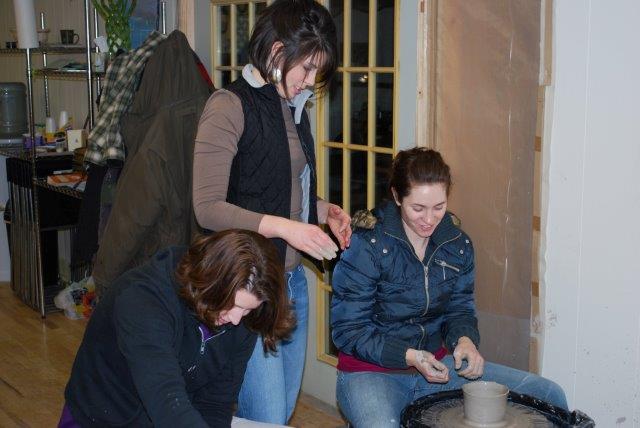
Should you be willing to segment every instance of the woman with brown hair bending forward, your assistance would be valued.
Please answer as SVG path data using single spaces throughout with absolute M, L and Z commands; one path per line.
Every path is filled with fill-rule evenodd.
M 112 284 L 94 311 L 77 354 L 65 393 L 66 402 L 59 427 L 93 426 L 180 427 L 230 426 L 235 405 L 248 360 L 254 348 L 258 334 L 262 335 L 265 351 L 274 350 L 276 342 L 287 336 L 294 324 L 285 292 L 283 268 L 274 245 L 266 238 L 254 231 L 229 230 L 198 239 L 190 248 L 170 248 L 160 252 L 146 264 L 128 271 Z

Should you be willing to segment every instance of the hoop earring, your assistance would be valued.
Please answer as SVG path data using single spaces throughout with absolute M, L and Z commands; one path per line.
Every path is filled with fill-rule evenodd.
M 282 78 L 282 72 L 280 68 L 275 68 L 271 71 L 270 75 L 272 83 L 277 84 L 281 82 Z

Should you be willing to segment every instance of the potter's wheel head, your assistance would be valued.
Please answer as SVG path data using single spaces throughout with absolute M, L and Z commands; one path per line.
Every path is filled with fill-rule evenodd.
M 405 428 L 509 428 L 532 427 L 536 428 L 557 427 L 568 427 L 591 428 L 596 426 L 591 418 L 579 411 L 569 412 L 545 402 L 523 394 L 509 392 L 507 409 L 505 417 L 502 422 L 495 424 L 478 424 L 464 419 L 463 395 L 461 389 L 434 394 L 417 399 L 403 410 L 401 420 L 401 426 Z
M 422 412 L 420 420 L 425 426 L 443 428 L 517 428 L 524 427 L 547 428 L 553 428 L 555 425 L 551 422 L 542 414 L 534 409 L 512 402 L 508 402 L 505 416 L 503 421 L 495 423 L 477 423 L 465 419 L 463 403 L 463 399 L 452 399 L 435 404 Z

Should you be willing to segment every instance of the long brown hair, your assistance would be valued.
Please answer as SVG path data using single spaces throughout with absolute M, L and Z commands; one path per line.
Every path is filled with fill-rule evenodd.
M 176 271 L 176 277 L 181 286 L 180 295 L 201 321 L 210 328 L 215 329 L 220 312 L 234 307 L 236 292 L 241 289 L 251 293 L 261 301 L 261 305 L 245 316 L 242 322 L 251 330 L 262 335 L 265 351 L 275 351 L 277 341 L 287 337 L 295 324 L 295 320 L 286 295 L 284 280 L 284 270 L 275 247 L 268 239 L 252 231 L 232 229 L 197 238 L 179 262 Z

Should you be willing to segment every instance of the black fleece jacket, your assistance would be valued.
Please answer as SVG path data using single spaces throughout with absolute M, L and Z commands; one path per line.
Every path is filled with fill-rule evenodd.
M 244 375 L 247 362 L 255 345 L 257 336 L 241 324 L 237 326 L 228 324 L 215 331 L 213 337 L 203 343 L 198 321 L 177 293 L 178 285 L 174 278 L 174 270 L 186 248 L 173 247 L 159 252 L 149 262 L 122 275 L 101 299 L 89 322 L 75 360 L 70 378 L 65 391 L 66 401 L 75 420 L 83 427 L 130 426 L 143 427 L 230 427 L 233 411 Z

